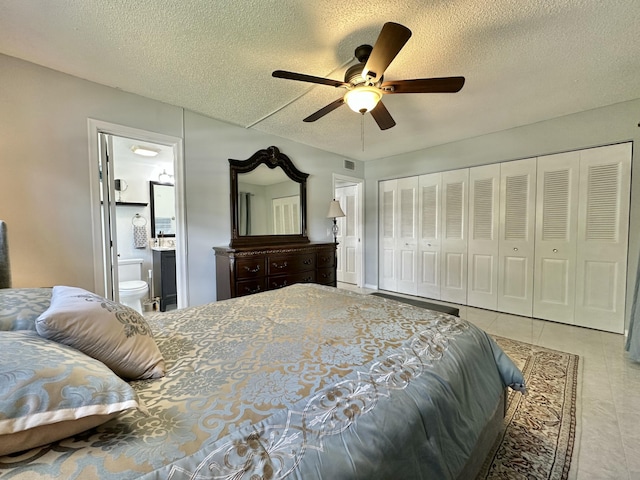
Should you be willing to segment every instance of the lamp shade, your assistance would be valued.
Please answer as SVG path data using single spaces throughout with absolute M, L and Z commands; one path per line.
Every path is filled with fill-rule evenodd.
M 375 107 L 382 97 L 382 92 L 377 88 L 370 86 L 359 86 L 349 91 L 344 95 L 344 100 L 352 111 L 360 113 L 365 113 L 370 111 Z
M 345 214 L 341 208 L 339 202 L 333 199 L 330 203 L 329 210 L 327 216 L 327 218 L 332 218 L 343 217 L 346 215 Z

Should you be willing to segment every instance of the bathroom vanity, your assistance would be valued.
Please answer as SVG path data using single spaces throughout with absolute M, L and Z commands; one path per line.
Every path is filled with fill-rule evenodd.
M 153 247 L 153 297 L 159 298 L 159 308 L 162 312 L 166 311 L 168 305 L 177 305 L 176 267 L 176 261 L 175 248 Z

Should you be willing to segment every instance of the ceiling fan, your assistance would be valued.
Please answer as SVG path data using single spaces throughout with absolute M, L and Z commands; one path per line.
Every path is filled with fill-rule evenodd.
M 374 46 L 362 45 L 356 48 L 355 55 L 359 63 L 349 68 L 345 73 L 344 81 L 330 79 L 281 70 L 277 70 L 272 73 L 273 77 L 345 88 L 347 92 L 340 98 L 320 109 L 303 120 L 305 122 L 314 122 L 346 103 L 353 111 L 364 114 L 369 111 L 382 131 L 397 125 L 381 100 L 383 95 L 406 93 L 454 93 L 460 91 L 466 79 L 460 76 L 452 77 L 416 79 L 406 80 L 384 81 L 383 76 L 387 68 L 413 34 L 407 27 L 393 22 L 386 22 L 383 27 Z

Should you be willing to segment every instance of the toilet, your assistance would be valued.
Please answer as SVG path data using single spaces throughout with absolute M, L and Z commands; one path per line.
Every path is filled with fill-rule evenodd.
M 146 282 L 141 280 L 142 272 L 143 259 L 139 258 L 133 258 L 129 259 L 118 259 L 118 266 L 119 290 L 119 303 L 130 307 L 142 314 L 142 299 L 147 297 L 148 291 L 148 286 Z

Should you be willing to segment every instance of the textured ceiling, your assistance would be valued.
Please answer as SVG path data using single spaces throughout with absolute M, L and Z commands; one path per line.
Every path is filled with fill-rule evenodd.
M 354 159 L 368 159 L 386 157 L 640 97 L 640 43 L 637 38 L 640 21 L 640 1 L 636 0 L 313 0 L 0 0 L 0 52 L 89 80 L 192 110 L 233 124 L 276 135 Z M 457 94 L 413 94 L 385 96 L 384 103 L 398 124 L 392 130 L 380 131 L 369 114 L 363 118 L 344 106 L 313 123 L 302 123 L 302 119 L 341 96 L 343 90 L 270 77 L 273 70 L 281 69 L 342 80 L 345 68 L 354 62 L 353 51 L 359 44 L 374 43 L 383 24 L 389 20 L 409 27 L 414 35 L 386 71 L 386 80 L 465 75 L 466 86 Z

